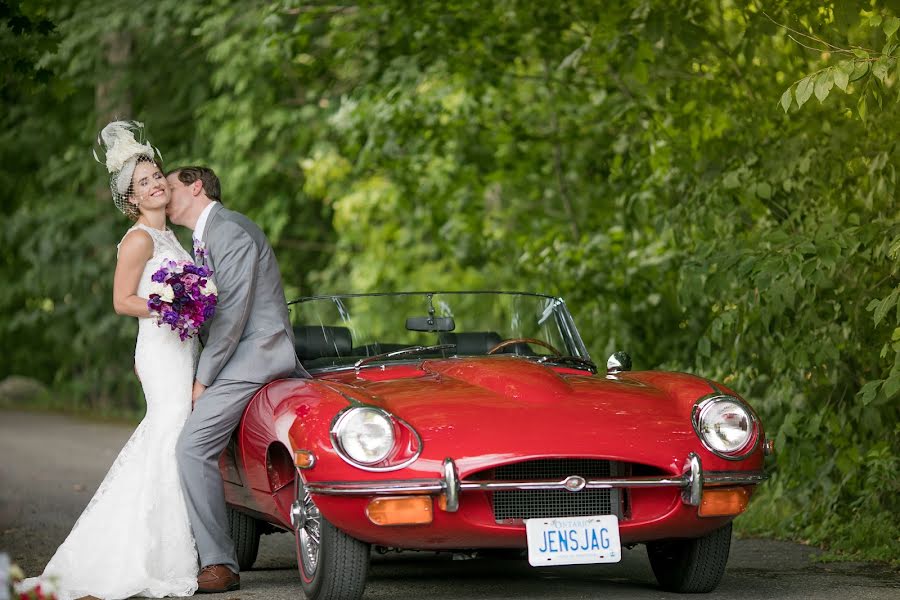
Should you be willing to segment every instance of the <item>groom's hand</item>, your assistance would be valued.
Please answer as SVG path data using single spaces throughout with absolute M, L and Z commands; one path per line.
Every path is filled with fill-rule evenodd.
M 207 387 L 200 382 L 195 380 L 193 384 L 192 395 L 192 409 L 195 405 L 197 400 L 204 392 Z

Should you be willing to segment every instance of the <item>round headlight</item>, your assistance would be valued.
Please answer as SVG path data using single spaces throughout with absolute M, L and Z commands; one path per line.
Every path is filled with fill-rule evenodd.
M 339 448 L 350 460 L 365 465 L 374 465 L 384 460 L 394 447 L 394 428 L 392 420 L 382 411 L 374 408 L 365 407 L 351 409 L 344 413 L 335 425 L 334 436 Z
M 698 411 L 695 415 L 695 427 L 702 440 L 709 449 L 718 455 L 727 458 L 737 458 L 750 445 L 754 438 L 755 430 L 754 418 L 746 406 L 735 398 L 729 397 L 716 397 L 700 403 L 697 407 Z

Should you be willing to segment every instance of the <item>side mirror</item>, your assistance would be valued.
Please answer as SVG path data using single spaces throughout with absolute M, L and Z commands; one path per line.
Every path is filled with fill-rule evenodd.
M 632 360 L 629 354 L 623 351 L 617 351 L 608 358 L 607 365 L 607 374 L 612 375 L 625 371 L 630 371 L 632 367 Z
M 410 317 L 406 319 L 406 329 L 411 331 L 428 332 L 447 332 L 455 330 L 455 323 L 453 317 L 420 316 L 422 317 Z

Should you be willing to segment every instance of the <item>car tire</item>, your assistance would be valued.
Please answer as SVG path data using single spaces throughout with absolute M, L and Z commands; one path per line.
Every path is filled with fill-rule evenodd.
M 298 502 L 302 503 L 306 512 L 305 525 L 295 529 L 295 544 L 302 589 L 307 600 L 357 600 L 362 597 L 366 584 L 370 553 L 370 545 L 355 539 L 335 527 L 320 514 L 302 484 L 297 485 Z M 316 537 L 320 540 L 318 544 L 311 543 Z M 311 562 L 309 551 L 315 556 Z
M 241 571 L 248 570 L 252 567 L 257 557 L 261 532 L 258 520 L 231 507 L 228 507 L 228 520 L 231 537 L 233 541 L 239 567 Z
M 729 554 L 733 526 L 730 523 L 701 538 L 682 540 L 666 540 L 647 543 L 647 551 L 652 569 L 660 586 L 667 591 L 682 593 L 706 593 L 715 589 L 720 582 L 725 570 Z

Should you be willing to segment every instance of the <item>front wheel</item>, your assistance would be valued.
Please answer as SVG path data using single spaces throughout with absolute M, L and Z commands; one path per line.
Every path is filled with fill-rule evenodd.
M 684 540 L 667 540 L 647 543 L 647 550 L 652 569 L 660 586 L 665 590 L 680 593 L 706 593 L 715 589 L 720 582 L 725 570 L 729 554 L 732 530 L 730 523 L 701 538 Z
M 362 597 L 366 582 L 370 551 L 370 546 L 345 534 L 323 518 L 298 477 L 295 486 L 297 492 L 295 501 L 292 506 L 291 518 L 294 528 L 298 567 L 301 577 L 301 583 L 304 594 L 308 600 L 356 600 Z

